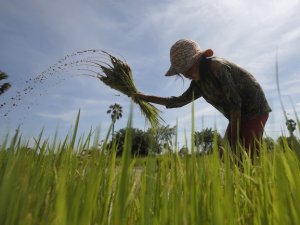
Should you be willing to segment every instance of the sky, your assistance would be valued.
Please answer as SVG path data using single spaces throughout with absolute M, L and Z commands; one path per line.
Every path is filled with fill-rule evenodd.
M 79 133 L 87 135 L 90 129 L 100 128 L 100 135 L 104 137 L 111 122 L 110 116 L 106 112 L 110 104 L 119 103 L 123 108 L 123 116 L 115 125 L 116 130 L 126 127 L 131 105 L 130 99 L 109 88 L 96 79 L 84 76 L 74 76 L 75 71 L 64 71 L 50 78 L 23 97 L 16 107 L 10 107 L 16 94 L 26 88 L 28 80 L 33 79 L 65 56 L 74 52 L 90 49 L 102 49 L 122 58 L 130 65 L 137 88 L 142 93 L 167 97 L 180 95 L 188 88 L 190 81 L 164 76 L 170 65 L 169 50 L 173 43 L 182 38 L 192 39 L 198 42 L 202 49 L 210 48 L 214 50 L 214 54 L 236 63 L 250 72 L 260 83 L 273 110 L 266 125 L 265 135 L 275 138 L 286 132 L 284 119 L 276 84 L 276 51 L 278 55 L 279 79 L 281 95 L 288 117 L 295 120 L 295 113 L 300 115 L 300 50 L 300 0 L 217 0 L 213 1 L 197 0 L 116 0 L 112 1 L 104 0 L 53 0 L 49 1 L 29 0 L 0 0 L 0 70 L 10 75 L 6 81 L 11 82 L 12 88 L 0 97 L 0 104 L 7 103 L 0 111 L 0 141 L 9 133 L 13 133 L 19 125 L 24 137 L 29 138 L 36 137 L 44 128 L 44 136 L 52 138 L 56 131 L 64 138 L 74 125 L 77 113 L 81 111 Z M 184 145 L 191 133 L 192 103 L 180 108 L 167 109 L 163 106 L 156 105 L 165 121 L 164 125 L 178 125 L 179 146 Z M 217 128 L 218 132 L 223 135 L 229 122 L 219 112 L 202 99 L 197 99 L 195 103 L 195 130 L 200 131 L 204 128 Z M 133 127 L 146 130 L 149 126 L 137 107 L 133 109 Z

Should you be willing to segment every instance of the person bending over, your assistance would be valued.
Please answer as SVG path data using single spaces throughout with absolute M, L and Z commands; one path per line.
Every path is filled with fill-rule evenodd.
M 260 140 L 263 134 L 263 130 L 271 110 L 261 86 L 253 76 L 249 72 L 237 65 L 223 58 L 213 56 L 214 52 L 210 49 L 202 51 L 199 45 L 194 40 L 182 39 L 174 43 L 170 50 L 170 57 L 171 65 L 165 76 L 179 75 L 191 80 L 190 86 L 181 96 L 175 97 L 161 97 L 136 93 L 133 98 L 166 106 L 166 108 L 173 108 L 183 106 L 201 97 L 223 114 L 227 118 L 229 122 L 225 135 L 228 140 L 231 147 L 232 151 L 236 151 L 238 140 L 244 146 L 247 152 L 252 158 L 260 153 L 256 140 Z

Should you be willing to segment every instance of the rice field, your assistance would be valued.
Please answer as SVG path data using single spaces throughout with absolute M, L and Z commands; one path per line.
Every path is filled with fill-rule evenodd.
M 35 145 L 29 149 L 28 140 L 23 140 L 21 132 L 17 130 L 13 137 L 7 137 L 1 145 L 0 152 L 0 225 L 26 225 L 30 224 L 45 225 L 51 224 L 66 225 L 109 224 L 113 225 L 136 224 L 146 225 L 155 224 L 185 225 L 196 224 L 243 224 L 247 225 L 286 224 L 300 224 L 300 177 L 299 156 L 296 150 L 288 147 L 287 142 L 282 146 L 276 145 L 274 151 L 268 152 L 263 142 L 261 156 L 253 165 L 245 154 L 242 163 L 238 166 L 227 148 L 223 159 L 219 158 L 217 148 L 212 155 L 196 156 L 193 151 L 190 155 L 180 156 L 175 148 L 172 154 L 134 158 L 130 155 L 131 141 L 130 129 L 127 133 L 122 158 L 117 158 L 114 145 L 108 149 L 108 145 L 104 144 L 100 150 L 97 146 L 98 139 L 89 133 L 86 138 L 78 137 L 77 130 L 79 119 L 78 115 L 74 130 L 63 140 L 45 140 L 42 134 L 36 138 Z M 132 124 L 129 118 L 128 128 Z

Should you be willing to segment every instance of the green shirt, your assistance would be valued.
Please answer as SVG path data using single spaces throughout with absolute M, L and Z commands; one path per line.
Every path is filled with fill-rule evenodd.
M 177 97 L 171 96 L 173 97 L 168 98 L 169 104 L 166 105 L 167 108 L 171 108 L 180 107 L 189 103 L 193 100 L 193 94 L 195 99 L 202 97 L 224 115 L 228 119 L 230 120 L 231 111 L 241 110 L 241 115 L 242 119 L 249 119 L 254 117 L 272 111 L 267 101 L 264 93 L 260 85 L 252 75 L 244 69 L 237 65 L 222 58 L 216 57 L 212 57 L 210 58 L 202 58 L 200 64 L 200 80 L 193 80 L 188 88 L 181 96 Z

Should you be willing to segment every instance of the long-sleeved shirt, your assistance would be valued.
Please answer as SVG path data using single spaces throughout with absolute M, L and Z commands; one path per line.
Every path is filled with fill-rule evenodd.
M 202 97 L 224 115 L 229 121 L 231 113 L 237 110 L 241 110 L 241 119 L 250 119 L 256 116 L 272 111 L 267 101 L 264 93 L 261 87 L 254 77 L 249 72 L 237 65 L 222 58 L 216 57 L 212 57 L 210 58 L 205 58 L 201 59 L 199 67 L 200 75 L 200 80 L 193 80 L 188 88 L 181 96 L 168 98 L 169 103 L 165 106 L 168 108 L 180 107 L 189 103 L 193 100 Z

